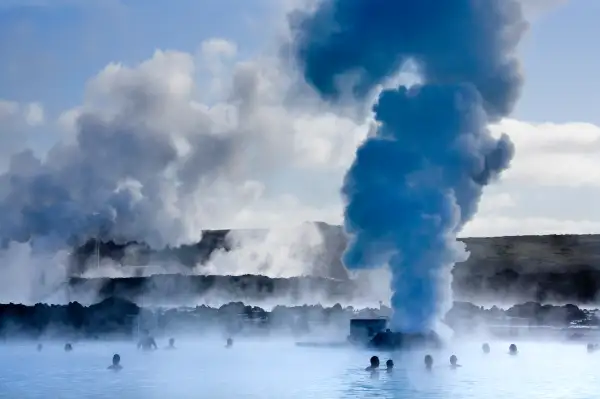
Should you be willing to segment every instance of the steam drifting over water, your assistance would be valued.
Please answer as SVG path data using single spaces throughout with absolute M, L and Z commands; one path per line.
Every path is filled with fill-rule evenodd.
M 382 90 L 372 110 L 378 125 L 357 151 L 355 160 L 346 175 L 342 190 L 346 202 L 345 228 L 351 239 L 344 255 L 344 263 L 350 269 L 366 269 L 388 265 L 392 272 L 393 327 L 403 331 L 419 332 L 430 328 L 437 315 L 447 307 L 450 288 L 450 271 L 453 264 L 465 258 L 464 248 L 456 242 L 456 236 L 475 213 L 484 188 L 509 166 L 514 149 L 507 135 L 494 139 L 487 125 L 511 113 L 523 83 L 516 57 L 516 48 L 527 26 L 519 3 L 512 0 L 421 0 L 323 0 L 313 11 L 292 13 L 290 22 L 294 36 L 294 54 L 306 81 L 327 101 L 340 105 L 352 100 L 364 104 L 409 62 L 415 67 L 421 82 L 411 87 L 403 86 Z

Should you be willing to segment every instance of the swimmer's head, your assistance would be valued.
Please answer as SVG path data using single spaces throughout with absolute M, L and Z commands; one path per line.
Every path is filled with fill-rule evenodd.
M 227 346 L 232 346 L 233 344 L 233 339 L 231 338 L 227 338 Z
M 38 343 L 37 347 L 37 351 L 41 351 L 43 346 L 42 345 L 41 343 Z
M 431 368 L 433 364 L 433 360 L 432 356 L 428 354 L 428 355 L 425 356 L 424 361 L 425 364 L 427 368 Z
M 173 347 L 175 342 L 175 339 L 174 338 L 170 338 L 169 341 L 169 346 Z
M 587 346 L 587 351 L 591 353 L 592 352 L 596 349 L 596 346 L 594 344 L 590 343 L 588 343 Z
M 456 366 L 457 362 L 457 357 L 455 355 L 451 355 L 450 359 L 450 363 L 452 366 Z
M 515 344 L 511 344 L 509 347 L 509 352 L 512 354 L 516 354 L 517 352 L 517 346 Z
M 386 361 L 386 365 L 387 369 L 393 369 L 394 365 L 394 363 L 392 359 L 389 359 Z
M 483 352 L 487 354 L 488 353 L 490 353 L 490 347 L 488 343 L 484 343 L 482 346 L 482 348 Z
M 64 350 L 68 352 L 72 350 L 72 345 L 69 343 L 67 343 L 66 345 L 65 343 Z
M 115 366 L 120 364 L 120 355 L 118 354 L 114 354 L 112 360 L 112 364 L 115 365 Z
M 376 356 L 372 356 L 370 359 L 370 363 L 371 367 L 375 368 L 379 367 L 380 363 L 379 358 Z

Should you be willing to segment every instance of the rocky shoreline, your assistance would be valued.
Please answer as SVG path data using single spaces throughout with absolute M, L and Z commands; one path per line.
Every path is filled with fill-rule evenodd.
M 71 278 L 68 283 L 68 293 L 70 301 L 81 301 L 91 292 L 94 301 L 114 297 L 137 303 L 142 303 L 160 306 L 168 302 L 171 307 L 175 304 L 194 304 L 203 299 L 220 299 L 221 303 L 229 301 L 241 301 L 258 304 L 266 302 L 292 304 L 317 303 L 352 303 L 352 300 L 369 294 L 369 286 L 361 285 L 359 281 L 351 281 L 309 276 L 285 278 L 273 278 L 257 275 L 226 276 L 218 275 L 157 274 L 147 277 L 108 278 Z
M 521 302 L 531 301 L 594 304 L 600 293 L 600 235 L 545 235 L 531 236 L 461 238 L 470 254 L 468 261 L 456 264 L 453 270 L 453 290 L 455 299 L 473 302 L 488 300 L 493 303 L 501 303 L 505 300 Z M 71 260 L 70 270 L 72 275 L 81 276 L 88 268 L 96 265 L 94 258 L 97 248 L 102 259 L 121 265 L 142 268 L 151 264 L 176 264 L 187 271 L 196 268 L 200 273 L 215 255 L 235 251 L 245 242 L 238 236 L 251 237 L 251 243 L 263 244 L 270 230 L 241 231 L 235 230 L 205 231 L 199 243 L 156 251 L 141 242 L 118 243 L 108 240 L 97 243 L 92 240 L 75 246 Z M 350 281 L 350 277 L 340 261 L 342 253 L 346 245 L 346 238 L 340 226 L 335 226 L 317 222 L 305 224 L 298 229 L 308 229 L 313 234 L 319 234 L 322 242 L 308 251 L 303 251 L 304 237 L 301 233 L 296 234 L 297 239 L 286 243 L 297 250 L 297 261 L 311 266 L 304 272 L 307 277 L 332 279 Z M 265 260 L 264 268 L 269 269 L 270 254 L 260 254 Z M 266 245 L 257 245 L 264 250 Z
M 65 305 L 53 305 L 39 304 L 32 306 L 17 304 L 0 304 L 0 338 L 7 339 L 14 337 L 37 339 L 44 337 L 62 337 L 95 338 L 111 336 L 133 337 L 142 329 L 147 329 L 158 335 L 184 331 L 199 334 L 212 331 L 232 335 L 264 335 L 285 333 L 300 336 L 318 331 L 331 330 L 347 331 L 350 318 L 364 318 L 387 317 L 392 313 L 388 307 L 358 309 L 336 305 L 332 307 L 314 306 L 277 306 L 269 311 L 239 302 L 232 302 L 219 307 L 198 306 L 193 308 L 159 309 L 144 308 L 123 299 L 109 298 L 101 302 L 87 307 L 75 302 Z M 532 329 L 542 327 L 567 330 L 583 327 L 593 329 L 600 326 L 595 310 L 583 310 L 574 305 L 554 306 L 531 302 L 513 306 L 505 310 L 495 307 L 488 309 L 464 302 L 455 302 L 445 318 L 445 323 L 458 333 L 480 332 L 487 326 L 499 326 Z M 573 338 L 573 334 L 564 336 Z

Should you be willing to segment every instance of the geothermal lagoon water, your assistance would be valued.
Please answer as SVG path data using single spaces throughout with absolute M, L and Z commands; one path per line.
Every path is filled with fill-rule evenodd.
M 239 338 L 231 349 L 225 349 L 223 341 L 197 342 L 178 340 L 176 350 L 160 350 L 150 353 L 138 352 L 133 342 L 78 342 L 71 353 L 64 353 L 62 343 L 46 343 L 38 354 L 35 343 L 4 344 L 0 346 L 0 398 L 161 398 L 274 398 L 512 398 L 590 398 L 599 396 L 600 382 L 597 376 L 600 365 L 600 353 L 588 354 L 584 344 L 518 342 L 519 356 L 507 355 L 508 342 L 491 342 L 491 353 L 486 355 L 481 352 L 481 341 L 450 343 L 447 349 L 432 353 L 435 363 L 432 372 L 425 371 L 423 364 L 424 351 L 392 353 L 396 369 L 391 376 L 382 369 L 374 379 L 364 370 L 372 353 L 379 355 L 383 365 L 390 355 L 360 350 L 336 348 L 332 349 L 296 347 L 291 341 L 246 341 Z M 107 370 L 114 352 L 121 354 L 123 370 L 116 372 Z M 453 370 L 449 368 L 449 356 L 455 353 L 463 367 Z M 159 346 L 166 346 L 166 339 L 160 339 Z

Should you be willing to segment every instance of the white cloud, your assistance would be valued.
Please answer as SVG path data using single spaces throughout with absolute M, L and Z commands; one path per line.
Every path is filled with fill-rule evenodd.
M 466 226 L 462 236 L 468 236 L 543 234 L 561 234 L 572 233 L 579 234 L 600 233 L 600 210 L 595 199 L 600 197 L 600 127 L 587 123 L 569 123 L 565 124 L 543 123 L 530 123 L 508 119 L 492 127 L 494 133 L 506 132 L 515 143 L 516 153 L 510 167 L 503 175 L 500 181 L 487 189 L 480 205 L 480 211 L 474 220 Z
M 516 205 L 515 199 L 507 192 L 503 192 L 493 195 L 484 195 L 480 204 L 479 209 L 479 213 L 494 213 L 499 211 L 503 211 L 509 208 L 515 207 Z
M 504 180 L 524 184 L 531 184 L 562 187 L 593 186 L 600 186 L 600 159 L 598 155 L 600 151 L 600 127 L 585 123 L 572 123 L 559 125 L 550 123 L 533 124 L 512 120 L 505 120 L 493 129 L 499 132 L 504 131 L 508 133 L 515 144 L 517 153 L 510 169 L 505 175 Z
M 25 112 L 25 119 L 27 123 L 31 126 L 39 126 L 43 124 L 45 120 L 44 110 L 42 105 L 39 103 L 31 103 L 26 106 Z
M 17 114 L 19 109 L 19 104 L 15 102 L 11 101 L 4 100 L 0 100 L 0 119 L 4 120 Z
M 237 52 L 237 46 L 234 42 L 221 38 L 213 38 L 205 41 L 200 46 L 202 55 L 207 59 L 222 58 L 232 58 L 236 56 Z
M 0 99 L 0 122 L 6 123 L 10 121 L 13 125 L 20 124 L 24 122 L 28 125 L 33 127 L 42 125 L 45 122 L 44 109 L 41 103 L 35 102 L 23 104 L 13 101 L 4 100 Z M 5 130 L 2 134 L 6 134 Z
M 43 124 L 44 120 L 43 108 L 41 104 L 37 103 L 22 104 L 14 101 L 4 100 L 0 99 L 0 172 L 4 171 L 8 164 L 11 155 L 28 147 L 29 136 L 31 132 L 31 128 L 38 127 Z
M 566 4 L 569 0 L 520 0 L 520 2 L 527 11 L 537 12 L 546 11 L 558 6 Z
M 77 120 L 81 114 L 81 108 L 74 108 L 63 112 L 59 116 L 57 120 L 58 129 L 60 133 L 61 140 L 67 144 L 73 144 L 76 139 L 77 133 Z

